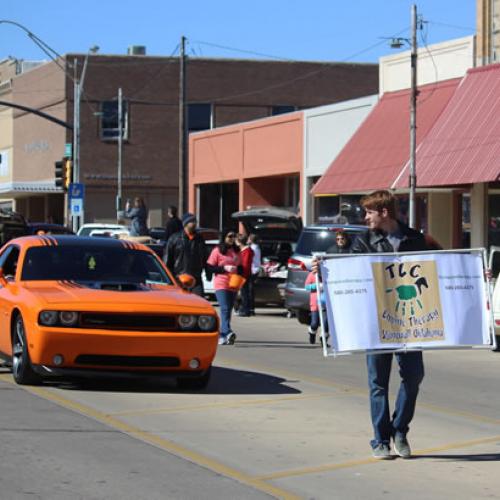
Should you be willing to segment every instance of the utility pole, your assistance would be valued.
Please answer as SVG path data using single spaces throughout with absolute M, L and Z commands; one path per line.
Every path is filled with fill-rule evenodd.
M 122 209 L 122 158 L 123 136 L 123 107 L 122 88 L 118 88 L 118 154 L 117 177 L 117 195 L 116 200 L 117 222 L 119 221 L 120 217 L 120 213 Z
M 178 207 L 181 214 L 187 210 L 187 204 L 186 195 L 187 191 L 186 152 L 186 101 L 185 103 L 186 91 L 185 52 L 185 45 L 186 39 L 183 35 L 180 42 L 179 75 L 179 177 L 178 181 L 179 187 Z
M 74 102 L 73 125 L 73 183 L 80 183 L 80 120 L 81 96 L 83 87 L 90 53 L 94 54 L 99 50 L 99 46 L 92 46 L 86 55 L 83 66 L 82 72 L 79 79 L 78 76 L 78 59 L 74 58 L 73 66 L 74 72 Z M 79 228 L 81 220 L 82 224 L 84 220 L 84 210 L 83 208 L 81 215 L 73 217 L 72 221 L 73 229 L 76 232 Z
M 417 37 L 416 33 L 417 25 L 417 9 L 415 4 L 412 5 L 412 28 L 411 51 L 411 82 L 410 105 L 410 157 L 409 180 L 409 226 L 416 229 L 416 187 L 417 183 L 416 168 L 416 116 L 417 112 L 416 108 L 417 100 Z

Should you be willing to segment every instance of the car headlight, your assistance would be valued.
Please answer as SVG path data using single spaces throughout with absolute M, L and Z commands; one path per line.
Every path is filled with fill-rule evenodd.
M 184 330 L 190 330 L 194 328 L 196 326 L 197 322 L 197 317 L 193 315 L 180 315 L 178 318 L 178 323 L 181 329 Z
M 55 325 L 58 321 L 58 312 L 56 311 L 42 311 L 39 315 L 39 323 L 43 325 L 50 326 L 51 326 Z
M 206 331 L 211 331 L 215 329 L 216 323 L 216 318 L 213 316 L 206 315 L 202 315 L 198 317 L 198 325 L 201 330 Z
M 60 312 L 59 313 L 59 319 L 62 326 L 73 326 L 78 322 L 79 316 L 77 312 L 71 311 L 62 311 Z

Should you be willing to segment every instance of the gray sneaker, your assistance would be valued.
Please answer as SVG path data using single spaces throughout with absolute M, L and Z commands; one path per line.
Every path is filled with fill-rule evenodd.
M 379 444 L 372 448 L 372 454 L 374 458 L 383 460 L 392 459 L 393 457 L 391 456 L 390 449 L 389 445 L 384 443 L 379 443 Z
M 396 453 L 401 457 L 406 459 L 411 457 L 411 449 L 407 439 L 405 435 L 398 433 L 396 433 L 394 437 L 394 448 Z
M 227 336 L 226 339 L 226 344 L 229 345 L 234 345 L 236 339 L 236 335 L 234 332 L 230 331 Z

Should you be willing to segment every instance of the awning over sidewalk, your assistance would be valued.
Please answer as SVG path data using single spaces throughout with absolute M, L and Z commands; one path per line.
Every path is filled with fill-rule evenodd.
M 500 180 L 500 64 L 496 64 L 469 70 L 455 93 L 418 150 L 416 162 L 417 186 L 454 185 L 496 181 Z M 405 178 L 407 174 L 401 177 L 394 187 L 402 187 L 407 185 Z
M 387 189 L 394 183 L 409 160 L 409 151 L 410 89 L 385 94 L 311 191 L 315 195 L 360 192 L 376 189 Z M 455 91 L 461 79 L 454 79 L 420 87 L 417 108 L 417 146 L 421 142 L 434 124 Z

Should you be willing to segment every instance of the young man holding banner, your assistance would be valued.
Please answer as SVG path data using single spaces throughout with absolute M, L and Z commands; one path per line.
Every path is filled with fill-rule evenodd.
M 393 439 L 396 453 L 403 458 L 410 458 L 411 450 L 406 436 L 409 430 L 409 425 L 413 417 L 420 384 L 424 376 L 423 358 L 421 350 L 404 353 L 395 353 L 399 366 L 401 382 L 392 419 L 389 412 L 389 382 L 393 353 L 367 354 L 367 363 L 371 413 L 374 437 L 371 443 L 373 456 L 378 459 L 391 459 L 390 440 Z M 360 202 L 366 213 L 364 218 L 369 230 L 357 237 L 350 250 L 353 253 L 370 253 L 420 251 L 429 249 L 423 234 L 398 221 L 396 217 L 397 205 L 396 198 L 388 191 L 380 190 L 363 197 Z M 318 265 L 316 261 L 313 265 L 313 271 L 318 271 Z
M 371 442 L 373 457 L 381 459 L 390 459 L 390 439 L 393 438 L 396 453 L 403 458 L 410 458 L 411 450 L 406 436 L 409 430 L 409 424 L 413 417 L 420 384 L 424 376 L 423 356 L 421 350 L 407 353 L 395 353 L 399 366 L 401 382 L 392 419 L 389 413 L 388 391 L 393 353 L 367 354 L 367 362 L 372 424 L 374 431 L 374 438 Z M 351 249 L 351 253 L 396 252 L 419 251 L 428 249 L 424 235 L 396 220 L 397 201 L 389 191 L 376 191 L 360 199 L 366 213 L 365 220 L 369 230 L 357 238 Z

